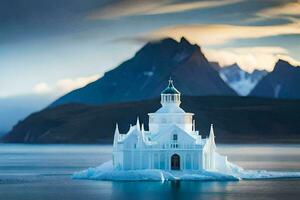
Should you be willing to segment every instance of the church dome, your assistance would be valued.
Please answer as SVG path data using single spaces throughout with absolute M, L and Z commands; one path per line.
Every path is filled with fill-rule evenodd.
M 174 87 L 173 82 L 170 78 L 167 88 L 162 91 L 161 96 L 161 103 L 163 106 L 170 105 L 174 105 L 179 106 L 180 104 L 180 92 Z
M 170 78 L 169 83 L 166 89 L 163 90 L 161 94 L 180 94 L 180 92 L 175 88 L 173 84 L 173 79 L 172 81 Z

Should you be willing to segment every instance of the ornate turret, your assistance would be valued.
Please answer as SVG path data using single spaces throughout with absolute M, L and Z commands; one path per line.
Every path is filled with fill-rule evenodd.
M 173 84 L 173 81 L 170 77 L 169 82 L 169 83 L 166 89 L 163 90 L 161 94 L 161 103 L 164 107 L 164 105 L 175 104 L 178 106 L 179 106 L 181 102 L 180 99 L 180 92 L 175 88 Z

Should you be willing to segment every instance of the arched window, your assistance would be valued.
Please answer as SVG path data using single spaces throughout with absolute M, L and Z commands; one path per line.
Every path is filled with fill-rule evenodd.
M 177 141 L 178 139 L 178 135 L 177 134 L 173 134 L 173 141 Z
M 171 170 L 180 170 L 180 156 L 177 154 L 173 154 L 171 157 Z

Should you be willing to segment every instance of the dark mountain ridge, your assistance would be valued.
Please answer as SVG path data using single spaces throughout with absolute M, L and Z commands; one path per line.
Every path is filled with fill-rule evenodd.
M 92 105 L 134 101 L 154 98 L 160 95 L 160 91 L 165 87 L 167 81 L 171 76 L 179 90 L 185 95 L 203 96 L 204 95 L 230 95 L 235 96 L 236 94 L 219 76 L 217 71 L 212 67 L 201 51 L 201 48 L 197 45 L 191 45 L 184 37 L 178 42 L 170 38 L 148 43 L 137 52 L 134 57 L 126 61 L 116 68 L 105 73 L 103 77 L 96 81 L 82 88 L 73 91 L 63 96 L 54 102 L 51 106 L 55 106 L 68 103 L 82 103 Z
M 194 96 L 182 96 L 182 106 L 185 111 L 195 113 L 196 129 L 199 130 L 202 136 L 207 136 L 211 122 L 214 124 L 217 143 L 300 143 L 300 135 L 300 100 L 278 100 L 261 98 L 241 97 L 202 96 L 198 97 Z M 148 118 L 147 113 L 156 111 L 160 106 L 159 99 L 143 101 L 95 106 L 79 104 L 67 104 L 45 109 L 45 110 L 32 114 L 24 120 L 18 123 L 9 134 L 4 137 L 1 141 L 17 143 L 111 143 L 115 126 L 115 122 L 119 124 L 120 132 L 125 133 L 128 129 L 130 124 L 135 124 L 137 116 L 139 116 L 141 123 L 145 123 L 145 128 L 148 129 Z
M 297 67 L 292 65 L 286 61 L 282 60 L 279 60 L 276 64 L 273 71 L 271 72 L 262 79 L 256 86 L 252 91 L 249 96 L 267 97 L 272 98 L 297 99 L 300 99 L 300 68 L 298 65 Z

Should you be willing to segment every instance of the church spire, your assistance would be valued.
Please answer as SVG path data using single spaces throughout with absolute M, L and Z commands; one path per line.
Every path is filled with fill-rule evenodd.
M 115 131 L 114 135 L 114 139 L 113 146 L 115 148 L 117 148 L 118 140 L 119 140 L 119 136 L 120 132 L 119 133 L 118 123 L 116 123 Z
M 144 145 L 145 141 L 144 128 L 144 124 L 141 125 L 141 130 L 138 135 L 138 145 L 140 148 Z
M 136 126 L 138 131 L 140 131 L 140 124 L 139 117 L 137 117 Z
M 208 139 L 210 143 L 211 147 L 211 148 L 216 149 L 215 138 L 213 126 L 213 124 L 211 124 L 209 138 Z
M 144 124 L 142 122 L 141 128 L 141 132 L 144 132 Z

